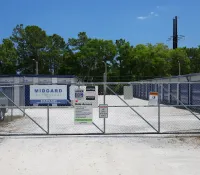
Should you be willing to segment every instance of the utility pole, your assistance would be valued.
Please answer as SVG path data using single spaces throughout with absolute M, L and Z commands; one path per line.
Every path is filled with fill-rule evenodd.
M 181 74 L 181 66 L 180 61 L 178 61 L 179 67 L 179 77 Z
M 173 49 L 176 49 L 178 46 L 178 25 L 177 16 L 175 16 L 175 18 L 173 20 Z
M 167 41 L 173 40 L 171 41 L 173 41 L 173 49 L 179 48 L 178 47 L 178 41 L 184 38 L 186 36 L 180 35 L 178 35 L 178 18 L 176 15 L 173 19 L 173 35 L 169 37 Z
M 40 74 L 39 73 L 38 68 L 38 61 L 34 59 L 31 60 L 35 61 L 36 65 L 36 75 Z

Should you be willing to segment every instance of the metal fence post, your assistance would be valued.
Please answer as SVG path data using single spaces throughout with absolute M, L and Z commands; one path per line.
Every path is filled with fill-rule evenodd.
M 147 101 L 148 97 L 148 84 L 146 84 L 146 91 L 145 89 L 146 93 L 145 95 L 147 96 L 145 97 Z
M 177 83 L 177 105 L 179 105 L 180 96 L 180 92 L 181 86 L 180 88 L 180 83 Z
M 192 105 L 191 100 L 191 95 L 192 91 L 191 84 L 189 81 L 188 86 L 189 86 L 188 89 L 188 104 L 191 105 Z
M 24 104 L 24 109 L 23 118 L 25 115 L 26 103 L 25 105 L 26 101 L 26 97 L 25 90 L 25 77 L 23 77 L 23 94 L 22 94 L 19 96 L 23 95 L 24 96 L 23 100 L 24 98 L 23 106 Z
M 172 103 L 171 102 L 171 85 L 172 84 L 168 83 L 168 93 L 167 91 L 168 95 L 168 104 Z
M 159 92 L 158 98 L 158 133 L 160 133 L 160 91 L 159 91 L 160 87 L 158 87 L 158 94 Z M 160 86 L 160 85 L 159 84 L 159 86 Z
M 107 76 L 105 72 L 104 74 L 104 102 L 102 103 L 106 104 L 106 98 L 105 100 L 106 96 L 106 77 L 107 79 L 106 75 Z M 106 119 L 104 117 L 104 134 L 106 130 Z
M 11 109 L 11 122 L 13 119 L 13 113 L 14 103 L 13 105 L 14 99 L 14 83 L 13 86 L 11 88 L 12 97 L 12 101 L 11 104 L 12 102 Z
M 47 134 L 49 134 L 49 103 L 47 106 Z

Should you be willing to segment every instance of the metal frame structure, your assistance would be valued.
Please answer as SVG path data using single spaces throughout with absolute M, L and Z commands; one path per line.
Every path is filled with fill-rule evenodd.
M 11 109 L 15 108 L 19 110 L 23 113 L 24 117 L 28 118 L 34 125 L 41 129 L 42 132 L 38 133 L 17 133 L 13 132 L 1 133 L 0 129 L 0 136 L 15 136 L 46 135 L 50 135 L 54 136 L 59 135 L 120 135 L 137 134 L 135 135 L 144 134 L 200 134 L 200 118 L 197 113 L 194 112 L 192 108 L 200 108 L 200 104 L 198 105 L 184 104 L 178 97 L 180 96 L 175 96 L 168 90 L 169 96 L 177 100 L 179 102 L 175 105 L 171 104 L 163 105 L 162 100 L 160 95 L 158 101 L 158 106 L 140 105 L 131 105 L 125 100 L 121 96 L 121 95 L 114 90 L 109 86 L 114 86 L 121 85 L 122 87 L 125 85 L 133 86 L 133 87 L 137 85 L 141 86 L 145 84 L 146 85 L 152 85 L 153 84 L 158 86 L 153 87 L 160 93 L 167 89 L 162 84 L 175 84 L 179 86 L 180 82 L 157 83 L 147 82 L 108 82 L 96 82 L 80 83 L 82 82 L 76 83 L 71 83 L 67 85 L 76 85 L 80 86 L 85 85 L 94 85 L 103 86 L 103 103 L 106 104 L 106 100 L 107 92 L 108 91 L 114 96 L 118 98 L 125 105 L 108 105 L 109 108 L 129 108 L 136 116 L 154 131 L 126 132 L 128 131 L 122 132 L 107 132 L 106 129 L 108 125 L 105 118 L 101 120 L 103 120 L 103 128 L 99 127 L 94 121 L 93 124 L 96 128 L 98 132 L 71 133 L 69 132 L 63 133 L 57 132 L 52 133 L 51 131 L 50 118 L 50 114 L 51 106 L 47 105 L 46 107 L 40 107 L 47 110 L 46 119 L 46 129 L 42 126 L 25 111 L 26 106 L 18 106 L 13 100 L 13 99 L 8 96 L 2 91 L 0 92 L 13 104 Z M 196 118 L 199 123 L 199 126 L 198 130 L 188 131 L 177 131 L 173 130 L 167 131 L 162 131 L 161 120 L 162 122 L 162 115 L 161 108 L 170 108 L 168 107 L 180 108 L 184 108 L 192 117 Z M 152 107 L 157 109 L 157 120 L 156 122 L 157 126 L 154 125 L 149 121 L 135 108 L 139 108 L 137 107 L 150 108 Z M 183 82 L 180 84 L 189 84 L 189 88 L 191 84 L 200 84 L 200 83 L 196 82 Z M 147 86 L 145 88 L 139 89 L 139 95 L 144 90 L 148 90 Z M 55 107 L 58 108 L 69 108 L 67 107 Z M 3 85 L 4 88 L 9 86 Z M 146 98 L 148 93 L 146 91 Z M 18 84 L 17 86 L 22 86 Z M 135 98 L 140 98 L 139 96 Z M 16 85 L 11 85 L 14 86 Z

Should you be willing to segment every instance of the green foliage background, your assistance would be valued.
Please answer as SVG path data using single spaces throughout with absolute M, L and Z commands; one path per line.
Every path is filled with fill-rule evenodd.
M 0 44 L 0 74 L 16 74 L 16 72 L 20 72 L 22 74 L 35 74 L 35 63 L 34 58 L 39 64 L 39 74 L 70 75 L 75 75 L 87 81 L 103 81 L 104 65 L 103 61 L 107 62 L 108 72 L 108 81 L 130 81 L 153 78 L 157 77 L 172 76 L 178 75 L 179 71 L 179 61 L 181 65 L 181 74 L 195 73 L 200 72 L 200 47 L 194 48 L 187 48 L 169 49 L 167 45 L 160 43 L 153 45 L 149 43 L 145 45 L 141 44 L 134 46 L 130 45 L 128 41 L 121 39 L 114 41 L 101 39 L 91 38 L 84 32 L 80 32 L 76 38 L 69 38 L 67 42 L 60 35 L 54 34 L 49 36 L 44 30 L 37 26 L 24 26 L 21 24 L 15 27 L 10 38 L 3 39 L 2 44 Z

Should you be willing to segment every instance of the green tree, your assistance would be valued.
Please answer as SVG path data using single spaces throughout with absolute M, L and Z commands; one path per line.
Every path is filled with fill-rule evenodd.
M 17 57 L 17 51 L 14 46 L 14 45 L 10 39 L 3 39 L 3 43 L 0 46 L 0 74 L 14 74 L 16 73 Z
M 185 48 L 185 49 L 187 53 L 188 58 L 190 59 L 190 63 L 191 67 L 190 73 L 196 73 L 200 72 L 200 46 L 196 47 L 198 48 Z
M 81 67 L 78 61 L 78 53 L 73 53 L 73 51 L 67 47 L 66 47 L 64 51 L 63 55 L 60 59 L 60 63 L 61 63 L 58 68 L 58 74 L 61 75 L 75 75 L 80 76 L 80 73 Z
M 65 48 L 67 47 L 65 42 L 63 38 L 60 36 L 56 34 L 51 35 L 53 36 L 48 36 L 47 41 L 47 45 L 45 51 L 43 51 L 44 55 L 44 63 L 46 63 L 46 68 L 44 69 L 49 71 L 53 74 L 58 74 L 59 70 L 61 65 L 63 65 L 62 59 L 64 54 L 65 53 L 67 49 Z
M 85 45 L 80 48 L 80 52 L 78 54 L 78 58 L 81 68 L 81 75 L 89 77 L 90 76 L 95 76 L 93 77 L 102 76 L 103 74 L 105 69 L 103 61 L 106 62 L 108 70 L 108 74 L 112 74 L 111 69 L 110 69 L 113 64 L 113 58 L 115 57 L 116 53 L 116 48 L 113 42 L 114 41 L 108 40 L 90 39 Z
M 17 49 L 18 59 L 18 69 L 22 72 L 26 74 L 27 73 L 34 73 L 35 65 L 34 61 L 33 63 L 33 59 L 34 59 L 39 62 L 40 67 L 39 69 L 39 73 L 43 73 L 45 70 L 44 61 L 42 56 L 42 52 L 46 52 L 47 37 L 46 32 L 37 26 L 29 26 L 25 27 L 21 24 L 22 25 L 17 25 L 14 29 L 12 34 L 11 39 Z
M 82 47 L 91 39 L 87 36 L 86 32 L 81 32 L 77 34 L 79 35 L 78 36 L 77 40 L 76 38 L 69 38 L 68 40 L 68 44 L 72 49 L 72 50 L 76 52 L 79 51 L 80 51 L 81 47 Z
M 189 59 L 185 49 L 183 48 L 176 48 L 178 49 L 170 50 L 169 55 L 170 53 L 170 57 L 171 68 L 170 72 L 172 76 L 180 74 L 179 73 L 179 63 L 180 61 L 181 68 L 181 72 L 182 76 L 184 74 L 189 74 L 190 72 L 190 59 Z
M 133 50 L 131 46 L 130 47 L 130 43 L 125 41 L 124 39 L 119 39 L 121 40 L 116 40 L 117 54 L 116 61 L 118 69 L 118 74 L 119 78 L 118 80 L 120 81 L 125 80 L 133 73 L 132 64 L 132 59 L 133 53 L 132 55 Z

